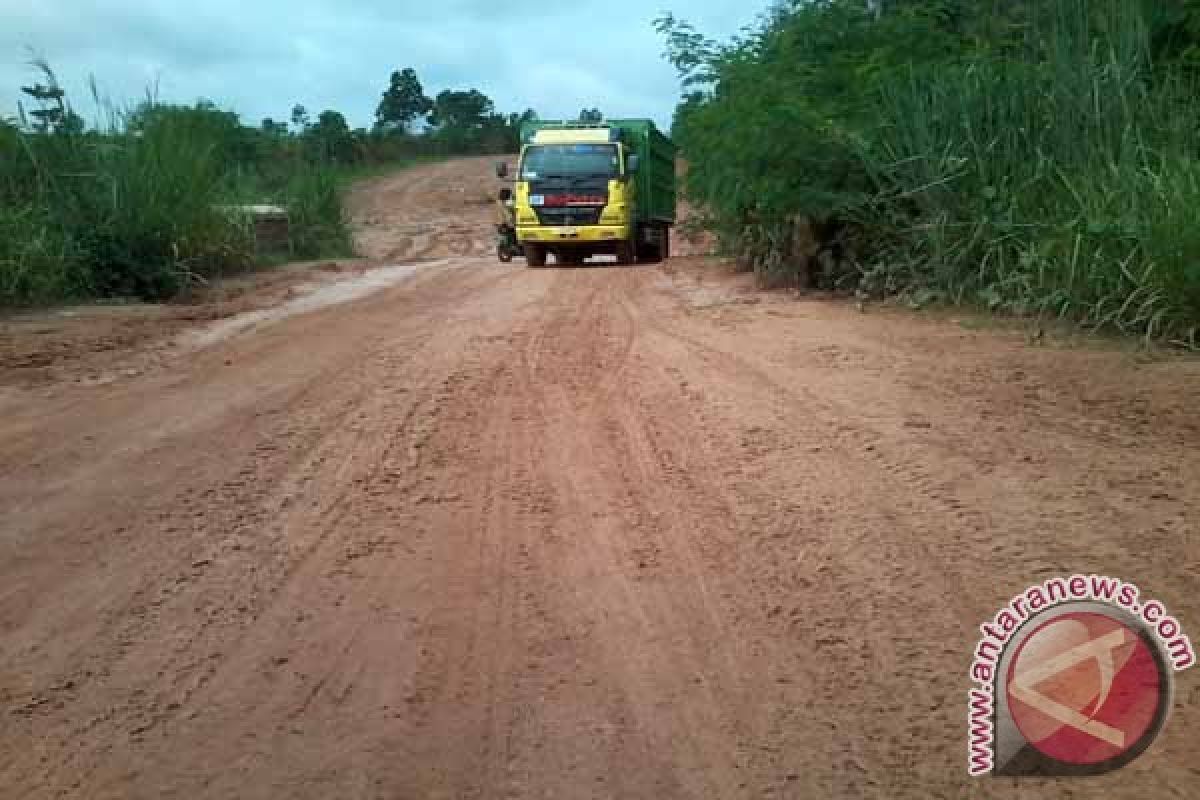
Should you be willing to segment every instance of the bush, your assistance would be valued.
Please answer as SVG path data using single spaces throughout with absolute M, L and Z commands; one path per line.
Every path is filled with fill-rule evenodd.
M 1200 319 L 1200 237 L 1185 215 L 1200 199 L 1200 178 L 1191 135 L 1200 107 L 1178 79 L 1152 80 L 1150 53 L 1141 17 L 1132 5 L 1108 18 L 1106 47 L 1098 47 L 1088 15 L 1065 13 L 1050 20 L 1043 41 L 1047 54 L 1034 64 L 984 58 L 934 75 L 916 72 L 883 88 L 879 110 L 880 124 L 862 154 L 881 193 L 867 221 L 889 232 L 876 249 L 878 270 L 903 270 L 894 285 L 920 285 L 947 290 L 955 297 L 1023 313 L 1051 313 L 1103 328 L 1187 337 Z
M 350 254 L 351 246 L 335 170 L 351 168 L 335 164 L 303 137 L 280 137 L 241 126 L 236 115 L 202 103 L 192 107 L 145 104 L 128 112 L 108 111 L 104 130 L 87 132 L 74 128 L 40 130 L 0 124 L 0 304 L 27 305 L 93 297 L 133 297 L 155 301 L 171 298 L 196 281 L 250 267 L 255 263 L 254 235 L 249 219 L 228 211 L 229 206 L 250 203 L 288 204 L 295 255 L 313 257 Z M 343 145 L 337 151 L 338 160 L 349 157 Z
M 286 204 L 289 210 L 291 227 L 291 247 L 294 255 L 303 258 L 312 258 L 349 255 L 352 251 L 351 237 L 344 218 L 341 196 L 341 181 L 331 169 L 315 168 L 295 175 L 287 187 Z
M 237 115 L 204 102 L 185 107 L 148 101 L 128 111 L 100 108 L 106 122 L 91 132 L 71 109 L 48 64 L 34 62 L 44 82 L 23 90 L 39 105 L 18 123 L 0 118 L 0 304 L 32 304 L 90 297 L 135 297 L 156 301 L 171 297 L 195 281 L 253 265 L 256 256 L 250 220 L 229 207 L 250 204 L 286 204 L 290 215 L 291 254 L 303 258 L 349 255 L 353 248 L 340 197 L 348 177 L 446 155 L 510 152 L 518 147 L 520 124 L 536 114 L 496 114 L 490 99 L 475 90 L 439 94 L 437 125 L 419 134 L 408 132 L 403 125 L 381 125 L 376 131 L 351 130 L 344 116 L 335 110 L 321 111 L 313 123 L 302 105 L 293 109 L 292 127 L 267 118 L 258 129 L 244 126 Z
M 5 235 L 0 250 L 0 301 L 8 303 L 42 302 L 86 296 L 131 296 L 158 301 L 174 295 L 194 277 L 248 265 L 253 257 L 252 232 L 220 211 L 227 187 L 225 143 L 206 112 L 155 107 L 142 110 L 129 126 L 91 134 L 63 131 L 43 133 L 10 132 L 0 144 L 0 184 L 10 209 L 2 223 Z
M 1160 2 L 1104 0 L 993 4 L 967 0 L 892 2 L 879 21 L 858 1 L 783 4 L 755 31 L 727 45 L 716 45 L 670 16 L 660 22 L 672 57 L 695 90 L 678 109 L 674 132 L 690 165 L 686 189 L 705 208 L 726 251 L 763 273 L 802 274 L 801 265 L 789 264 L 797 216 L 852 235 L 849 257 L 824 279 L 882 292 L 910 291 L 1022 313 L 1055 314 L 1092 326 L 1192 341 L 1200 321 L 1200 235 L 1188 219 L 1200 202 L 1200 170 L 1195 135 L 1200 119 L 1200 101 L 1193 84 L 1195 46 L 1183 46 L 1200 16 L 1188 3 L 1168 15 Z
M 0 205 L 0 300 L 23 305 L 48 302 L 59 299 L 84 297 L 90 293 L 90 277 L 76 251 L 42 210 L 33 206 Z

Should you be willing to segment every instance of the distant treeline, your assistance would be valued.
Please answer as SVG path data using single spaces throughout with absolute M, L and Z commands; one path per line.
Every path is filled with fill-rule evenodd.
M 659 20 L 671 56 L 687 86 L 673 132 L 690 164 L 686 189 L 704 209 L 725 250 L 768 281 L 850 286 L 867 293 L 904 292 L 914 302 L 969 302 L 1020 314 L 1063 317 L 1080 323 L 1195 344 L 1200 323 L 1200 114 L 1200 0 L 787 0 L 775 4 L 757 27 L 728 42 L 713 41 L 672 15 Z M 809 258 L 814 233 L 825 253 Z

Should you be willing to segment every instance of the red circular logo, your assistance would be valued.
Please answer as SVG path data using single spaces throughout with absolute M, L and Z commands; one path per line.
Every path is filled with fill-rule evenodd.
M 1080 611 L 1059 615 L 1040 626 L 1022 642 L 1010 664 L 1006 678 L 1006 692 L 1012 720 L 1028 743 L 1046 756 L 1072 765 L 1095 765 L 1121 757 L 1157 734 L 1167 688 L 1151 645 L 1139 633 L 1121 621 L 1101 613 Z

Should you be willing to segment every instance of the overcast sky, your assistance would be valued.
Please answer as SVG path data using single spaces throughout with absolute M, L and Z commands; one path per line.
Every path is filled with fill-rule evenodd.
M 343 111 L 353 127 L 368 126 L 391 70 L 413 65 L 430 96 L 445 88 L 478 88 L 493 99 L 502 112 L 534 107 L 543 117 L 574 116 L 581 108 L 597 106 L 610 116 L 651 116 L 668 123 L 679 92 L 674 70 L 662 59 L 662 41 L 651 25 L 661 10 L 671 10 L 717 39 L 733 35 L 765 9 L 768 0 L 664 0 L 648 5 L 640 0 L 611 0 L 605 3 L 503 0 L 30 0 L 0 0 L 0 114 L 14 114 L 20 87 L 34 79 L 27 65 L 30 51 L 50 61 L 78 111 L 90 121 L 96 116 L 86 81 L 94 74 L 103 92 L 123 104 L 144 97 L 148 87 L 157 84 L 160 100 L 189 103 L 203 97 L 238 112 L 252 125 L 267 116 L 286 121 L 295 102 L 304 104 L 314 116 L 328 107 Z

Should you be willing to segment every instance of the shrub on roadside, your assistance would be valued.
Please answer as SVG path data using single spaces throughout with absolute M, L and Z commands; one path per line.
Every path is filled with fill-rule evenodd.
M 0 305 L 25 305 L 98 297 L 134 297 L 157 302 L 174 296 L 193 283 L 252 266 L 256 258 L 252 225 L 243 215 L 229 212 L 229 207 L 245 203 L 286 203 L 290 209 L 294 254 L 303 257 L 349 254 L 351 248 L 334 167 L 311 158 L 311 153 L 286 140 L 265 143 L 264 134 L 241 126 L 236 115 L 202 103 L 189 108 L 148 103 L 128 112 L 108 111 L 102 130 L 0 125 Z M 53 86 L 53 75 L 47 70 L 47 84 Z
M 1189 219 L 1200 204 L 1200 96 L 1194 90 L 1196 53 L 1200 51 L 1200 3 L 1170 6 L 1148 0 L 1063 0 L 996 4 L 979 0 L 896 0 L 878 19 L 858 0 L 779 3 L 757 28 L 722 46 L 670 16 L 659 23 L 690 92 L 677 112 L 674 132 L 690 165 L 685 189 L 705 209 L 724 250 L 770 281 L 802 278 L 804 265 L 796 263 L 797 217 L 849 237 L 844 260 L 821 276 L 827 282 L 880 292 L 912 292 L 1021 313 L 1058 315 L 1087 325 L 1193 342 L 1200 321 L 1200 234 Z
M 285 198 L 290 217 L 292 253 L 301 258 L 314 258 L 351 255 L 352 241 L 343 210 L 341 182 L 336 173 L 326 168 L 317 167 L 297 173 L 288 184 Z

